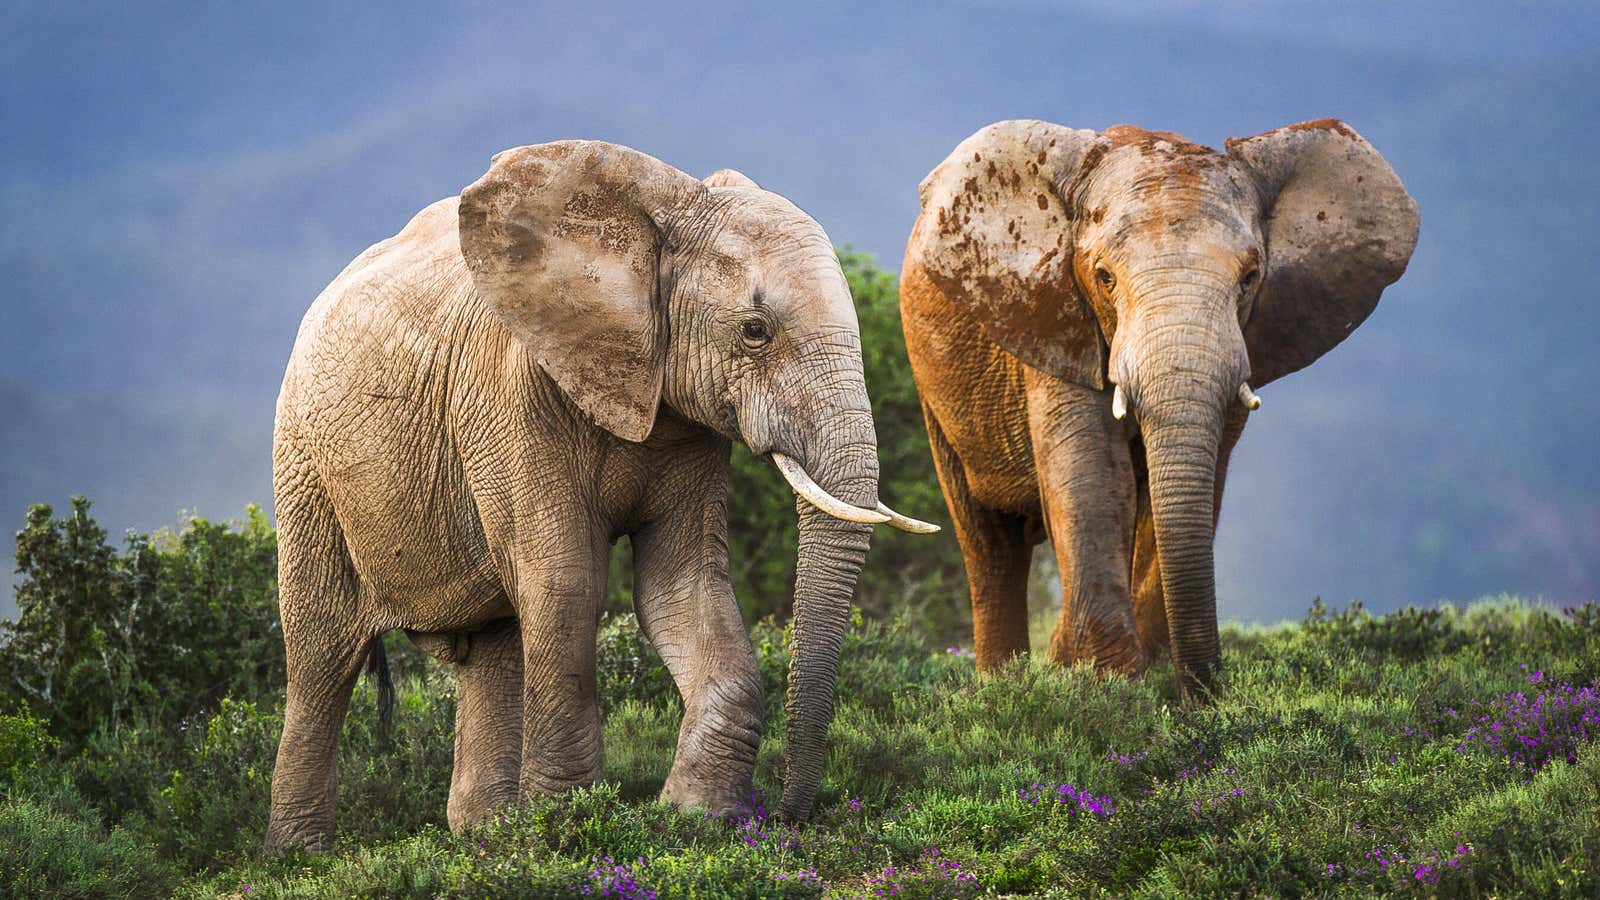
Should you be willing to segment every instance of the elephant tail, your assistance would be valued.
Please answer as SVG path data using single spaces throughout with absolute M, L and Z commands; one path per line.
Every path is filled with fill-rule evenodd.
M 382 635 L 374 639 L 368 661 L 367 673 L 377 677 L 379 729 L 380 739 L 386 747 L 393 733 L 393 721 L 396 704 L 396 696 L 391 672 Z

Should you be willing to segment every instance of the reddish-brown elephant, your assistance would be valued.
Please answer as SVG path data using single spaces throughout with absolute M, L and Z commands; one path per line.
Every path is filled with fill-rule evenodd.
M 940 478 L 961 544 L 969 577 L 978 664 L 987 671 L 1028 648 L 1025 589 L 1031 546 L 1048 537 L 1059 565 L 1064 601 L 1050 651 L 1061 664 L 1092 659 L 1100 670 L 1142 673 L 1155 651 L 1170 644 L 1184 694 L 1208 690 L 1219 661 L 1213 542 L 1227 461 L 1258 399 L 1252 390 L 1310 364 L 1341 341 L 1372 312 L 1384 288 L 1402 276 L 1416 243 L 1419 211 L 1392 169 L 1368 142 L 1341 121 L 1319 119 L 1228 142 L 1222 153 L 1174 135 L 1122 125 L 1098 133 L 1036 121 L 999 121 L 963 141 L 921 184 L 922 211 L 908 244 L 900 286 L 906 341 Z

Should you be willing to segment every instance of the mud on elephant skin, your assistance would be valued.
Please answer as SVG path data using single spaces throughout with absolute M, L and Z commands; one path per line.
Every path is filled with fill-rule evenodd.
M 1052 654 L 1063 663 L 1092 659 L 1100 668 L 1141 673 L 1154 652 L 1170 643 L 1184 693 L 1208 690 L 1219 659 L 1213 552 L 1214 531 L 1229 455 L 1258 399 L 1255 389 L 1312 363 L 1356 329 L 1406 267 L 1418 236 L 1419 212 L 1393 171 L 1369 143 L 1346 124 L 1325 118 L 1229 141 L 1223 153 L 1170 134 L 1123 125 L 1099 132 L 1028 120 L 992 124 L 962 142 L 921 184 L 922 211 L 908 244 L 901 280 L 902 323 L 940 477 L 969 572 L 978 665 L 987 670 L 1028 649 L 1025 592 L 1031 534 L 1049 535 L 1061 572 L 1064 606 L 1052 639 Z
M 730 441 L 738 440 L 777 463 L 796 490 L 801 535 L 794 602 L 795 642 L 788 701 L 788 769 L 781 811 L 807 816 L 820 778 L 839 645 L 872 523 L 916 525 L 878 503 L 876 446 L 852 298 L 826 233 L 795 205 L 729 170 L 702 182 L 631 148 L 598 142 L 566 141 L 505 150 L 463 194 L 426 207 L 398 234 L 361 253 L 315 301 L 301 325 L 278 401 L 274 446 L 282 618 L 288 663 L 287 715 L 274 773 L 266 846 L 330 847 L 334 834 L 336 741 L 356 676 L 381 633 L 403 627 L 431 650 L 460 657 L 455 770 L 448 817 L 456 828 L 523 794 L 557 792 L 601 777 L 601 729 L 595 694 L 596 624 L 611 542 L 629 534 L 635 551 L 637 615 L 684 696 L 685 716 L 664 799 L 683 805 L 726 811 L 747 797 L 760 735 L 762 682 L 728 579 L 726 503 Z

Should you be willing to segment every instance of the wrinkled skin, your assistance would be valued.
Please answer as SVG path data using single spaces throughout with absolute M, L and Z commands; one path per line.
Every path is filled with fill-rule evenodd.
M 1245 426 L 1249 391 L 1312 363 L 1360 324 L 1406 267 L 1419 230 L 1417 208 L 1383 158 L 1346 124 L 1320 119 L 1229 142 L 1223 154 L 1176 136 L 1122 125 L 1100 133 L 1032 121 L 997 122 L 964 141 L 922 184 L 923 209 L 907 248 L 901 283 L 903 325 L 940 479 L 955 522 L 969 577 L 978 665 L 988 671 L 1028 648 L 1025 587 L 1031 544 L 1050 539 L 1060 568 L 1064 606 L 1051 641 L 1051 655 L 1063 664 L 1092 659 L 1099 669 L 1140 674 L 1158 649 L 1170 645 L 1185 695 L 1208 692 L 1219 660 L 1213 553 L 1214 532 L 1229 456 Z M 1120 393 L 1127 414 L 1114 415 L 1114 392 Z
M 685 715 L 663 799 L 681 806 L 728 812 L 749 797 L 762 717 L 761 679 L 728 576 L 726 502 L 730 440 L 794 458 L 833 498 L 871 510 L 876 502 L 877 456 L 852 299 L 830 242 L 820 227 L 791 203 L 726 170 L 703 183 L 635 150 L 576 140 L 507 150 L 473 186 L 420 212 L 399 234 L 363 252 L 316 300 L 301 326 L 279 398 L 274 449 L 282 618 L 288 658 L 287 716 L 275 767 L 266 846 L 328 849 L 334 836 L 336 742 L 354 682 L 380 634 L 400 627 L 427 651 L 458 666 L 456 758 L 448 811 L 452 828 L 473 824 L 518 795 L 554 793 L 599 779 L 603 759 L 596 693 L 596 633 L 610 545 L 625 534 L 634 544 L 637 616 L 683 694 Z M 839 645 L 871 526 L 834 519 L 799 501 L 800 531 L 784 814 L 807 816 L 820 776 Z

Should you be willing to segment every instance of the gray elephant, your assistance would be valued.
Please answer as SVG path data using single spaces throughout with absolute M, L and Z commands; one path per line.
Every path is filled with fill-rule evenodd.
M 458 829 L 519 795 L 556 793 L 602 776 L 601 724 L 596 701 L 596 629 L 611 542 L 627 534 L 634 545 L 638 618 L 683 693 L 685 716 L 663 800 L 723 812 L 744 800 L 753 775 L 763 707 L 757 664 L 728 582 L 726 498 L 731 439 L 777 464 L 801 499 L 783 815 L 807 817 L 820 780 L 840 643 L 872 523 L 924 528 L 878 503 L 876 446 L 852 298 L 827 236 L 801 209 L 730 171 L 701 182 L 641 152 L 601 142 L 566 141 L 506 150 L 463 194 L 427 206 L 400 233 L 360 254 L 313 303 L 300 328 L 277 404 L 274 457 L 282 620 L 289 669 L 286 717 L 274 773 L 266 847 L 329 848 L 334 834 L 337 739 L 355 680 L 383 632 L 405 628 L 425 647 L 460 646 L 456 755 L 448 819 Z
M 967 564 L 979 667 L 990 671 L 1029 647 L 1025 593 L 1030 544 L 1049 537 L 1060 568 L 1064 602 L 1051 652 L 1062 663 L 1092 660 L 1101 668 L 1137 674 L 1169 642 L 1185 694 L 1208 689 L 1220 657 L 1213 560 L 1214 530 L 1229 456 L 1258 400 L 1254 389 L 1313 363 L 1359 326 L 1408 264 L 1419 230 L 1419 210 L 1383 157 L 1347 124 L 1324 118 L 1229 142 L 1221 153 L 1172 134 L 1123 125 L 1097 132 L 1023 119 L 992 124 L 963 141 L 921 184 L 922 211 L 908 244 L 900 288 L 905 337 L 937 468 Z

